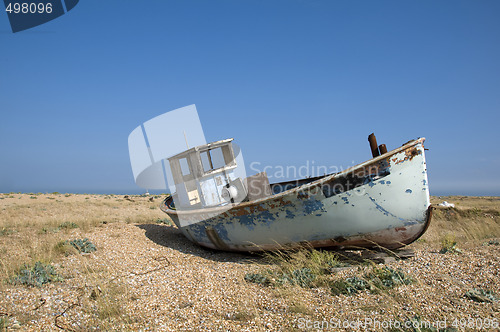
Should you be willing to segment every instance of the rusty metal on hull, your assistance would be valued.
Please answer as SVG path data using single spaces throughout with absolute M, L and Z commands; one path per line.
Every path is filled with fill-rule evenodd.
M 302 246 L 305 242 L 314 247 L 372 247 L 381 246 L 391 249 L 395 249 L 413 242 L 424 233 L 430 222 L 432 213 L 430 206 L 423 142 L 423 138 L 405 144 L 401 147 L 339 173 L 315 178 L 280 183 L 271 185 L 274 195 L 254 201 L 241 203 L 228 209 L 213 208 L 200 210 L 176 211 L 168 208 L 170 202 L 164 202 L 160 208 L 168 214 L 188 238 L 203 246 L 215 249 L 238 251 L 249 251 L 272 250 Z M 193 222 L 182 228 L 179 223 L 179 216 Z

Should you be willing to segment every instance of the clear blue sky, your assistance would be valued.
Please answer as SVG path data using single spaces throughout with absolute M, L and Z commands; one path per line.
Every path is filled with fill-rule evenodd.
M 372 132 L 391 149 L 413 138 L 426 136 L 427 157 L 431 194 L 500 195 L 500 0 L 389 1 L 279 0 L 180 0 L 174 1 L 82 0 L 72 11 L 48 23 L 26 31 L 12 34 L 5 11 L 0 12 L 0 192 L 73 192 L 124 193 L 143 192 L 134 182 L 128 156 L 127 137 L 136 126 L 164 112 L 195 103 L 208 141 L 233 137 L 241 147 L 247 166 L 254 160 L 266 165 L 302 165 L 314 159 L 316 165 L 348 166 L 371 158 L 366 136 Z

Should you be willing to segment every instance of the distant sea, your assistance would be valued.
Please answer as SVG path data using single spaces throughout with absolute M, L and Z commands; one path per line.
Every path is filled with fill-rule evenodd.
M 62 194 L 66 193 L 81 194 L 91 194 L 108 195 L 112 194 L 117 195 L 141 195 L 146 193 L 146 190 L 141 188 L 133 188 L 129 189 L 111 189 L 107 190 L 103 189 L 94 189 L 96 190 L 86 189 L 82 190 L 78 189 L 67 189 L 49 190 L 17 191 L 13 190 L 12 192 L 31 193 L 42 193 L 46 194 L 49 193 L 58 192 Z M 437 190 L 435 191 L 431 190 L 431 195 L 434 196 L 495 196 L 500 197 L 500 191 L 481 191 L 477 190 L 471 191 L 457 191 L 455 190 L 451 191 Z M 156 195 L 168 193 L 168 191 L 162 190 L 148 190 L 149 194 Z

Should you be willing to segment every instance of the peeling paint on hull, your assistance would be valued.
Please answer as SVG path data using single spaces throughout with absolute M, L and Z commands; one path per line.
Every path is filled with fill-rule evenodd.
M 273 184 L 273 195 L 262 199 L 237 205 L 228 210 L 220 210 L 216 208 L 188 211 L 180 211 L 170 210 L 164 202 L 160 208 L 169 215 L 187 238 L 200 245 L 215 249 L 237 251 L 257 251 L 299 247 L 307 243 L 314 247 L 373 247 L 380 246 L 392 249 L 401 247 L 414 241 L 426 231 L 431 219 L 430 201 L 423 143 L 424 138 L 410 142 L 396 149 L 339 173 L 314 179 L 308 183 L 297 182 L 296 188 L 285 190 L 295 185 L 289 183 Z M 183 219 L 193 221 L 186 226 L 181 227 L 179 220 L 181 213 Z

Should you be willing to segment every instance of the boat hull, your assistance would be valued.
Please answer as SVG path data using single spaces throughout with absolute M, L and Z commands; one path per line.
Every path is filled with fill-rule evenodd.
M 320 178 L 311 182 L 286 191 L 288 183 L 283 188 L 273 187 L 273 191 L 279 193 L 256 201 L 241 203 L 230 208 L 220 209 L 215 208 L 191 211 L 177 211 L 168 208 L 168 204 L 162 204 L 161 209 L 168 214 L 187 238 L 200 245 L 209 248 L 232 251 L 254 251 L 288 249 L 302 246 L 323 247 L 363 248 L 380 247 L 395 249 L 413 242 L 424 233 L 430 222 L 431 214 L 423 138 L 408 143 L 399 148 L 342 172 Z

